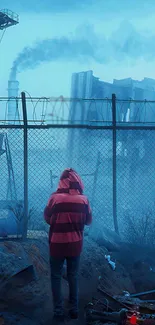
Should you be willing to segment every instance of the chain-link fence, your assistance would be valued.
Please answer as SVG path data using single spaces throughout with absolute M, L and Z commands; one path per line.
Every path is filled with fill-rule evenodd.
M 155 162 L 155 129 L 149 130 L 150 129 L 137 130 L 131 129 L 133 130 L 118 130 L 117 133 L 117 176 L 117 214 L 119 219 L 120 229 L 125 232 L 126 236 L 130 239 L 139 240 L 139 242 L 154 243 L 155 219 L 154 220 L 155 204 L 155 168 L 154 170 Z
M 57 99 L 43 98 L 27 98 L 16 98 L 13 107 L 20 108 L 20 113 L 15 116 L 14 121 L 11 122 L 1 117 L 0 137 L 0 238 L 6 238 L 12 236 L 38 236 L 47 234 L 48 227 L 45 223 L 43 217 L 43 211 L 49 197 L 56 189 L 61 172 L 67 167 L 73 167 L 81 176 L 85 185 L 85 193 L 88 197 L 92 208 L 94 221 L 100 226 L 105 226 L 111 229 L 119 230 L 120 234 L 128 239 L 154 244 L 154 237 L 155 223 L 154 219 L 155 205 L 155 182 L 154 177 L 155 155 L 155 125 L 149 120 L 155 121 L 155 116 L 154 112 L 155 102 L 116 101 L 115 95 L 112 99 L 105 99 L 74 100 L 61 98 Z M 8 107 L 8 99 L 0 99 L 1 108 Z M 27 121 L 26 115 L 22 115 L 22 108 L 27 108 Z M 20 116 L 20 120 L 15 117 Z M 137 114 L 137 106 L 139 111 Z M 143 119 L 141 113 L 143 111 Z

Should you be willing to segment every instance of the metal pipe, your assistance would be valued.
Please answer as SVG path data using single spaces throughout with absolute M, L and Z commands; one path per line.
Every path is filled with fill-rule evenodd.
M 77 129 L 75 128 L 84 129 L 92 129 L 109 130 L 113 130 L 113 126 L 112 125 L 106 126 L 99 126 L 83 125 L 79 125 L 61 124 L 51 124 L 45 125 L 39 124 L 41 125 L 32 124 L 34 125 L 27 125 L 27 128 L 30 129 L 48 129 L 52 128 L 59 129 L 72 129 L 70 128 Z M 121 126 L 117 125 L 116 128 L 116 130 L 155 130 L 155 125 L 153 126 Z M 3 129 L 3 128 L 8 129 L 23 129 L 24 127 L 25 126 L 21 124 L 21 125 L 0 124 L 0 128 Z
M 135 296 L 135 298 L 138 297 L 143 296 L 149 294 L 155 293 L 155 288 L 154 290 L 146 291 L 145 291 L 138 293 L 132 294 L 129 296 L 134 298 Z

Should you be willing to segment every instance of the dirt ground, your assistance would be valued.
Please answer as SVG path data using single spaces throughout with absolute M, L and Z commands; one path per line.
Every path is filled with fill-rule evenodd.
M 19 256 L 20 252 L 19 246 L 21 245 L 32 261 L 36 271 L 37 279 L 25 287 L 12 289 L 5 293 L 0 299 L 0 308 L 2 312 L 2 315 L 0 319 L 0 324 L 15 325 L 19 324 L 22 325 L 29 324 L 48 325 L 52 324 L 52 299 L 50 281 L 50 272 L 49 261 L 48 244 L 47 239 L 41 240 L 31 240 L 21 244 L 14 242 L 5 242 L 3 246 L 7 247 L 8 252 Z M 80 313 L 79 324 L 84 324 L 84 307 L 91 299 L 96 289 L 97 277 L 93 282 L 92 280 L 93 276 L 90 276 L 86 264 L 86 269 L 82 266 L 81 268 L 79 284 L 80 298 Z M 64 296 L 66 311 L 67 312 L 68 284 L 63 278 L 62 283 L 62 288 Z M 85 273 L 85 276 L 81 275 Z M 78 324 L 77 320 L 75 324 Z
M 0 317 L 0 325 L 28 325 L 48 325 L 52 324 L 52 300 L 50 278 L 48 242 L 47 238 L 42 238 L 35 240 L 28 240 L 24 243 L 14 242 L 5 242 L 1 243 L 7 250 L 9 254 L 13 254 L 20 257 L 21 249 L 28 255 L 34 266 L 36 273 L 36 280 L 25 286 L 20 288 L 10 288 L 0 299 L 0 308 L 1 312 Z M 81 264 L 79 282 L 80 306 L 80 316 L 78 321 L 70 322 L 68 324 L 85 324 L 84 311 L 87 304 L 92 301 L 93 296 L 100 300 L 102 294 L 97 291 L 98 285 L 113 295 L 122 294 L 123 291 L 135 292 L 135 288 L 130 275 L 118 260 L 118 252 L 117 255 L 117 261 L 115 258 L 116 254 L 110 252 L 112 260 L 116 261 L 116 270 L 113 270 L 105 259 L 105 255 L 110 253 L 107 249 L 108 248 L 98 246 L 94 241 L 86 237 L 84 243 L 84 249 L 81 258 Z M 63 291 L 66 309 L 67 311 L 68 286 L 67 281 L 63 279 L 62 284 Z

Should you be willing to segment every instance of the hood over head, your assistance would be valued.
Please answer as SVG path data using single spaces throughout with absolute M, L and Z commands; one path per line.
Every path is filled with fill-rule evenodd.
M 82 194 L 84 189 L 84 186 L 82 181 L 80 177 L 75 170 L 71 168 L 66 168 L 61 175 L 57 190 L 57 193 L 73 193 Z

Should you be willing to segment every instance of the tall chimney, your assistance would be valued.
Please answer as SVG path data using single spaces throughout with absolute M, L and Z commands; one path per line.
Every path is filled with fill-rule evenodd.
M 8 99 L 9 97 L 8 106 L 8 120 L 9 124 L 19 124 L 20 119 L 18 105 L 19 86 L 19 82 L 15 80 L 9 80 L 8 83 Z

